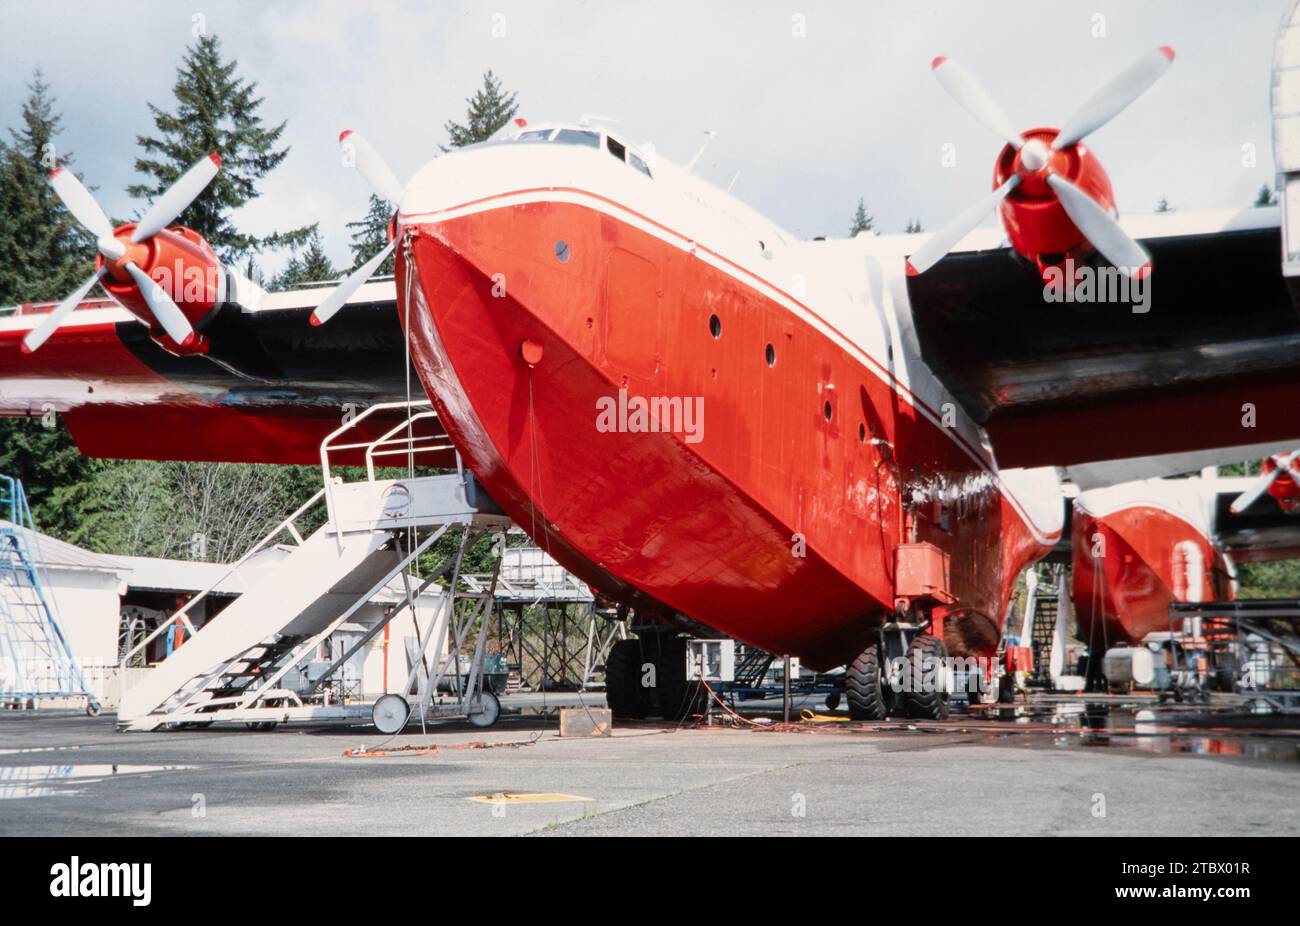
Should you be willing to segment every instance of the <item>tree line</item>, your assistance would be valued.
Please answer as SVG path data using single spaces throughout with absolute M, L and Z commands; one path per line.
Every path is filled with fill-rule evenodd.
M 39 530 L 100 552 L 233 561 L 320 488 L 317 467 L 92 459 L 80 455 L 60 417 L 37 410 L 31 418 L 0 418 L 0 472 L 23 480 Z M 287 121 L 268 122 L 257 84 L 242 76 L 237 60 L 226 58 L 218 35 L 200 35 L 182 56 L 168 102 L 147 103 L 155 131 L 137 137 L 136 181 L 127 191 L 139 200 L 151 202 L 191 165 L 212 151 L 222 155 L 222 171 L 176 221 L 202 234 L 224 262 L 268 289 L 281 290 L 305 283 L 332 281 L 361 265 L 386 245 L 391 207 L 372 194 L 366 212 L 348 225 L 352 267 L 336 267 L 327 255 L 317 223 L 256 237 L 237 226 L 233 213 L 259 195 L 259 184 L 283 162 L 290 149 L 281 143 Z M 17 123 L 0 142 L 0 306 L 61 299 L 85 277 L 95 246 L 51 190 L 46 178 L 55 166 L 76 170 L 74 153 L 61 148 L 62 119 L 53 88 L 39 68 L 31 77 Z M 445 123 L 450 148 L 484 141 L 516 115 L 517 99 L 490 70 L 468 100 L 465 121 Z M 281 271 L 268 279 L 259 266 L 264 254 L 287 251 L 290 257 Z M 380 272 L 392 272 L 392 258 Z
M 46 415 L 26 419 L 0 418 L 0 472 L 23 479 L 40 530 L 102 552 L 232 561 L 316 491 L 320 477 L 316 467 L 243 464 L 104 460 L 82 457 L 60 419 Z M 139 181 L 127 189 L 133 196 L 152 202 L 192 163 L 214 150 L 222 156 L 222 172 L 176 221 L 203 234 L 224 261 L 269 290 L 333 280 L 366 262 L 386 245 L 390 207 L 372 194 L 365 213 L 348 225 L 352 267 L 339 269 L 329 258 L 317 223 L 258 237 L 238 228 L 231 214 L 258 196 L 258 184 L 284 161 L 290 149 L 280 144 L 287 122 L 266 123 L 257 85 L 241 76 L 237 61 L 226 59 L 217 35 L 203 35 L 185 50 L 167 106 L 148 103 L 155 132 L 137 137 Z M 0 142 L 0 305 L 60 299 L 84 278 L 94 245 L 52 192 L 46 177 L 56 165 L 74 170 L 75 156 L 58 145 L 63 126 L 53 90 L 39 69 L 33 75 L 17 123 Z M 485 141 L 515 116 L 518 98 L 489 70 L 469 99 L 464 122 L 445 122 L 449 148 Z M 1300 597 L 1300 563 L 1242 565 L 1247 591 Z M 258 267 L 261 254 L 290 251 L 288 264 L 269 280 Z M 874 232 L 874 220 L 859 197 L 849 233 Z M 1277 201 L 1265 187 L 1252 205 L 1262 206 Z M 911 219 L 905 231 L 921 232 L 920 220 Z M 379 272 L 392 273 L 391 256 Z

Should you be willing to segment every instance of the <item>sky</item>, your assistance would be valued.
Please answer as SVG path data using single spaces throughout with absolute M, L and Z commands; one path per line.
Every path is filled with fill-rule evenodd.
M 445 3 L 441 2 L 80 2 L 34 3 L 0 0 L 0 125 L 15 126 L 33 68 L 42 67 L 65 119 L 62 142 L 110 215 L 131 216 L 141 207 L 124 193 L 135 176 L 136 135 L 153 132 L 147 102 L 171 109 L 176 67 L 198 29 L 216 33 L 243 76 L 258 83 L 267 122 L 285 121 L 289 157 L 261 184 L 261 196 L 235 216 L 240 227 L 255 234 L 319 222 L 327 251 L 337 263 L 350 264 L 346 223 L 365 214 L 369 189 L 356 173 L 341 166 L 336 139 L 343 128 L 362 130 L 404 180 L 440 150 L 448 119 L 464 120 L 467 98 L 490 67 L 518 97 L 522 117 L 575 120 L 584 112 L 619 118 L 621 134 L 683 164 L 711 131 L 718 133 L 695 171 L 732 193 L 800 237 L 845 236 L 859 195 L 882 232 L 901 231 L 912 217 L 932 231 L 988 189 L 1000 143 L 952 102 L 929 73 L 937 54 L 957 58 L 982 80 L 1019 126 L 1061 125 L 1091 93 L 1143 52 L 1167 43 L 1177 49 L 1176 63 L 1145 96 L 1088 140 L 1111 178 L 1121 213 L 1150 211 L 1161 197 L 1181 211 L 1247 206 L 1262 183 L 1273 183 L 1269 94 L 1275 33 L 1292 0 L 963 0 L 733 2 L 694 0 Z M 267 255 L 262 267 L 274 273 L 286 255 Z

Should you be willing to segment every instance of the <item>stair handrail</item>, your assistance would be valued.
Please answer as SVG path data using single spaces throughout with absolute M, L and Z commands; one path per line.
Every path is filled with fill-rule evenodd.
M 430 435 L 419 436 L 415 435 L 412 427 L 416 421 L 438 417 L 437 412 L 430 410 L 409 417 L 370 443 L 366 450 L 365 456 L 368 481 L 375 481 L 375 456 L 412 455 L 455 448 L 446 438 L 445 434 L 440 436 Z M 441 441 L 430 447 L 416 447 L 416 443 L 422 441 Z M 403 430 L 409 430 L 409 435 L 403 439 L 392 436 Z M 390 444 L 396 445 L 396 449 L 377 449 Z
M 191 609 L 237 572 L 250 558 L 261 551 L 283 532 L 288 532 L 299 546 L 304 542 L 302 536 L 295 526 L 296 521 L 318 502 L 327 493 L 323 486 L 306 502 L 284 519 L 237 560 L 230 564 L 225 572 L 165 620 L 160 622 L 158 627 L 119 659 L 119 668 L 125 668 L 133 656 L 174 623 L 181 620 L 192 635 L 197 632 L 188 616 Z
M 406 409 L 409 418 L 412 409 L 421 407 L 432 408 L 432 403 L 427 400 L 377 403 L 366 408 L 360 413 L 345 421 L 322 440 L 320 448 L 321 467 L 328 513 L 331 526 L 337 531 L 333 489 L 336 483 L 342 481 L 333 477 L 330 456 L 333 453 L 346 450 L 367 450 L 374 441 L 362 441 L 340 444 L 335 443 L 339 438 L 356 428 L 359 424 L 377 412 L 400 409 Z M 369 476 L 373 481 L 373 470 Z M 406 427 L 406 420 L 401 426 Z
M 330 454 L 339 451 L 369 448 L 374 442 L 370 440 L 336 445 L 336 440 L 355 428 L 362 422 L 377 412 L 404 409 L 409 412 L 414 409 L 421 408 L 432 410 L 432 403 L 427 400 L 415 400 L 408 403 L 404 401 L 380 403 L 368 406 L 360 413 L 345 421 L 322 440 L 320 452 L 321 464 L 324 481 L 327 487 L 332 484 Z M 399 424 L 398 429 L 407 427 L 408 421 L 404 420 Z

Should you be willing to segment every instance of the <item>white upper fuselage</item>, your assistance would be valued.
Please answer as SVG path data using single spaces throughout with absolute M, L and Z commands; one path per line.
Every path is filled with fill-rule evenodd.
M 978 467 L 993 476 L 1036 535 L 1046 542 L 1060 530 L 1063 520 L 1059 479 L 1053 469 L 999 471 L 983 430 L 970 418 L 920 358 L 912 332 L 903 257 L 870 235 L 839 241 L 799 241 L 738 200 L 665 159 L 641 154 L 649 173 L 611 152 L 607 135 L 597 128 L 570 126 L 567 131 L 591 133 L 595 146 L 552 141 L 495 141 L 453 151 L 426 164 L 407 185 L 398 214 L 398 227 L 438 222 L 478 212 L 539 201 L 575 203 L 599 211 L 671 243 L 763 293 L 843 348 L 924 416 L 947 431 Z

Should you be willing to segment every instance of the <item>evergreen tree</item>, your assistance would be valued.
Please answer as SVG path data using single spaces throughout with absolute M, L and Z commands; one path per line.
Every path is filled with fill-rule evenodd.
M 0 141 L 0 305 L 62 299 L 93 271 L 92 243 L 56 196 L 47 179 L 52 168 L 70 165 L 72 154 L 58 150 L 56 140 L 61 130 L 61 116 L 54 111 L 54 100 L 39 68 L 28 85 L 29 96 L 21 108 L 21 128 L 9 130 L 9 143 Z
M 518 110 L 517 93 L 504 91 L 499 78 L 490 70 L 484 74 L 482 87 L 466 101 L 468 105 L 465 124 L 449 121 L 445 124 L 450 147 L 455 148 L 486 141 L 512 119 Z M 347 223 L 352 235 L 351 249 L 354 271 L 385 247 L 388 243 L 387 229 L 392 217 L 392 210 L 389 204 L 379 196 L 371 195 L 366 215 L 358 221 Z M 377 269 L 376 274 L 392 274 L 394 270 L 394 256 L 390 255 Z
M 1154 212 L 1159 213 L 1164 213 L 1172 211 L 1170 206 L 1166 198 L 1162 196 L 1157 202 Z
M 874 221 L 873 217 L 868 214 L 865 208 L 864 200 L 860 197 L 853 218 L 849 234 L 851 238 L 862 232 L 872 230 Z
M 335 280 L 340 274 L 325 253 L 319 231 L 313 226 L 304 248 L 300 253 L 296 251 L 283 271 L 275 279 L 273 289 L 284 290 L 298 285 Z
M 1267 184 L 1263 184 L 1260 188 L 1252 205 L 1257 208 L 1276 205 L 1278 201 L 1276 194 Z
M 911 234 L 915 233 L 919 233 L 924 230 L 919 219 L 910 219 L 905 227 L 905 233 Z
M 177 106 L 173 113 L 149 103 L 158 136 L 137 136 L 145 155 L 137 159 L 134 168 L 148 179 L 129 188 L 131 195 L 152 200 L 163 193 L 187 168 L 212 151 L 221 155 L 223 167 L 214 180 L 176 221 L 202 234 L 226 262 L 234 263 L 259 249 L 299 245 L 305 241 L 313 229 L 309 226 L 260 238 L 237 231 L 228 214 L 258 196 L 257 183 L 282 162 L 290 149 L 276 147 L 286 123 L 267 128 L 258 112 L 263 100 L 255 95 L 257 85 L 236 75 L 237 61 L 223 61 L 218 37 L 205 34 L 187 49 L 173 89 Z
M 115 464 L 90 459 L 81 455 L 61 419 L 51 412 L 32 418 L 0 418 L 0 473 L 20 479 L 23 483 L 37 528 L 54 536 L 69 538 L 74 534 L 90 498 L 89 483 L 97 472 Z
M 19 129 L 9 129 L 9 142 L 0 141 L 0 305 L 62 299 L 92 272 L 92 244 L 55 195 L 46 178 L 55 166 L 68 166 L 73 158 L 57 146 L 61 117 L 55 111 L 50 88 L 38 68 L 28 86 L 29 94 L 21 109 Z M 38 526 L 56 534 L 66 535 L 76 522 L 85 497 L 85 482 L 98 464 L 81 456 L 62 421 L 51 411 L 43 414 L 38 408 L 34 419 L 0 418 L 0 473 L 22 479 Z
M 347 223 L 347 228 L 351 229 L 352 240 L 349 246 L 353 256 L 353 264 L 351 269 L 355 270 L 382 250 L 388 244 L 387 227 L 392 218 L 392 209 L 386 201 L 375 194 L 370 195 L 368 213 L 363 219 Z M 377 275 L 393 274 L 395 255 L 390 255 L 376 271 Z
M 460 147 L 485 141 L 507 124 L 517 111 L 516 92 L 503 92 L 499 79 L 489 70 L 483 75 L 483 86 L 471 97 L 467 99 L 468 107 L 465 125 L 449 120 L 445 126 L 452 147 Z

